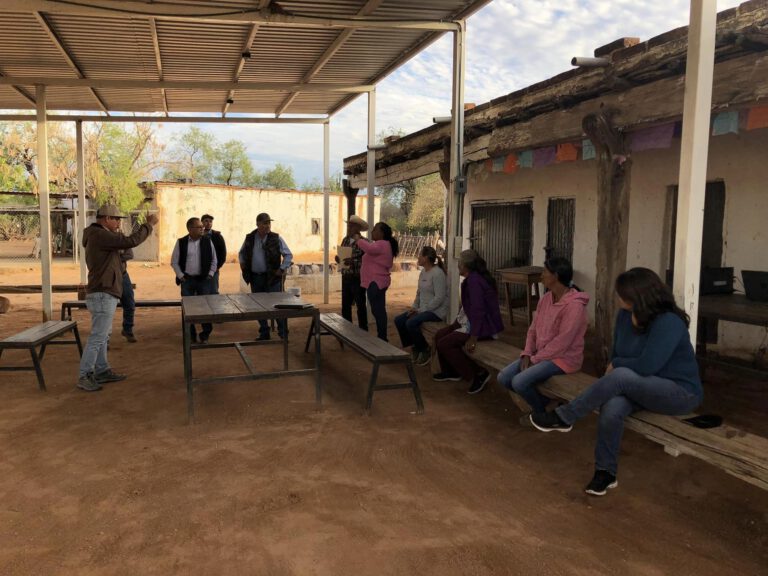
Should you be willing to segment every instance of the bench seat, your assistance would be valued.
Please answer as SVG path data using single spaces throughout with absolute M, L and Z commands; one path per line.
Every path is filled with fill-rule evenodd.
M 181 307 L 181 299 L 143 299 L 141 300 L 136 300 L 135 303 L 136 308 L 155 307 Z M 62 302 L 61 311 L 61 320 L 67 320 L 72 318 L 72 309 L 87 309 L 86 300 L 70 300 Z M 117 306 L 122 308 L 122 304 L 118 302 Z
M 682 420 L 693 415 L 677 416 L 663 415 L 646 411 L 638 411 L 625 419 L 626 427 L 642 434 L 647 438 L 664 446 L 665 451 L 671 455 L 688 454 L 715 465 L 732 475 L 764 489 L 768 489 L 768 439 L 724 424 L 716 428 L 704 429 L 697 428 Z M 478 342 L 473 359 L 486 368 L 499 371 L 519 357 L 523 351 L 502 339 Z M 552 398 L 570 401 L 591 385 L 597 378 L 581 372 L 552 377 L 538 388 L 542 393 Z M 437 331 L 447 324 L 431 322 L 422 324 L 422 332 L 428 341 L 432 342 Z M 527 407 L 523 399 L 511 392 L 517 406 Z
M 30 351 L 32 366 L 0 366 L 0 371 L 35 371 L 37 376 L 40 390 L 45 391 L 46 387 L 41 364 L 48 345 L 77 345 L 80 357 L 82 354 L 82 347 L 76 321 L 67 320 L 61 321 L 48 321 L 30 328 L 0 341 L 0 358 L 5 349 L 26 349 Z M 75 339 L 67 340 L 60 340 L 56 337 L 68 332 L 72 332 Z M 40 347 L 39 354 L 36 348 Z
M 417 406 L 417 412 L 422 413 L 424 408 L 413 365 L 411 354 L 380 339 L 375 335 L 361 329 L 345 319 L 341 315 L 334 313 L 319 314 L 321 335 L 332 335 L 343 345 L 347 345 L 373 363 L 373 367 L 368 388 L 365 409 L 366 413 L 370 414 L 374 391 L 408 388 L 412 389 Z M 388 384 L 377 384 L 379 367 L 384 364 L 404 364 L 410 380 L 406 383 Z M 309 345 L 315 329 L 313 322 L 308 335 L 305 352 L 309 350 Z

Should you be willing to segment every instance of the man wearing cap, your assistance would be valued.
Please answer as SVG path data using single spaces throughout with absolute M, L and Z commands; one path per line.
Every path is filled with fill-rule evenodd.
M 98 209 L 96 222 L 85 229 L 82 240 L 88 269 L 88 283 L 86 291 L 86 304 L 91 316 L 91 330 L 81 358 L 79 373 L 78 388 L 88 391 L 99 391 L 104 383 L 124 380 L 127 376 L 113 372 L 109 364 L 107 353 L 113 320 L 117 304 L 123 294 L 123 278 L 120 251 L 135 247 L 145 241 L 159 220 L 155 214 L 148 214 L 145 223 L 136 228 L 129 237 L 118 233 L 121 220 L 124 216 L 115 205 L 107 204 Z
M 342 240 L 341 247 L 352 247 L 352 258 L 345 258 L 341 269 L 342 299 L 342 317 L 352 323 L 352 307 L 353 301 L 357 309 L 358 326 L 362 329 L 368 331 L 366 296 L 366 289 L 361 286 L 360 270 L 363 254 L 356 243 L 355 235 L 369 230 L 369 224 L 357 215 L 351 215 L 347 222 L 347 234 Z M 340 263 L 338 254 L 335 260 Z
M 263 292 L 281 292 L 283 288 L 283 279 L 285 272 L 292 264 L 292 254 L 285 242 L 279 235 L 271 231 L 271 224 L 272 220 L 267 213 L 260 213 L 256 218 L 257 228 L 247 235 L 238 255 L 240 265 L 244 281 L 249 284 L 252 293 Z M 259 340 L 269 340 L 270 336 L 268 323 L 263 319 L 260 323 L 260 331 Z M 279 337 L 283 339 L 287 338 L 287 321 L 283 319 L 277 321 Z
M 221 268 L 225 263 L 227 254 L 225 241 L 221 233 L 212 229 L 213 215 L 205 214 L 201 217 L 201 221 L 204 228 L 204 235 L 210 239 L 213 245 L 216 254 L 217 262 L 217 268 L 213 278 L 213 294 L 219 294 L 219 272 Z
M 213 293 L 213 278 L 217 268 L 217 257 L 211 239 L 203 234 L 204 229 L 200 219 L 194 217 L 189 219 L 186 224 L 188 235 L 178 239 L 172 252 L 171 265 L 176 275 L 176 284 L 180 286 L 182 296 L 208 295 Z M 212 329 L 212 323 L 203 323 L 199 338 L 202 344 L 207 343 Z M 198 338 L 195 325 L 191 323 L 189 328 L 192 342 L 197 342 Z

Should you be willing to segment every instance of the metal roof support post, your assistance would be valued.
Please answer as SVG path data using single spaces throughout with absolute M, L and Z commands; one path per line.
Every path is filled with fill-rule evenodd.
M 375 139 L 376 137 L 375 130 L 376 93 L 374 89 L 368 92 L 368 133 L 367 156 L 366 164 L 367 170 L 367 220 L 372 229 L 375 223 L 375 215 L 374 211 L 375 203 Z
M 86 227 L 87 207 L 85 189 L 85 163 L 84 154 L 82 120 L 76 121 L 76 148 L 78 200 L 77 222 L 73 222 L 73 226 L 78 233 L 73 234 L 73 242 L 82 234 Z M 79 255 L 80 275 L 80 284 L 87 284 L 87 268 L 84 249 L 78 241 L 77 246 L 73 246 L 73 250 Z
M 330 225 L 329 221 L 330 213 L 329 201 L 330 185 L 329 179 L 330 159 L 329 147 L 330 143 L 330 128 L 329 121 L 323 124 L 323 300 L 324 304 L 329 304 L 329 253 Z
M 464 100 L 464 88 L 466 53 L 465 37 L 466 31 L 465 22 L 461 21 L 459 29 L 454 32 L 453 57 L 452 106 L 449 183 L 446 210 L 447 216 L 445 220 L 448 228 L 445 232 L 447 269 L 450 300 L 449 318 L 455 318 L 458 313 L 459 304 L 460 278 L 457 265 L 459 255 L 463 247 L 463 211 L 465 186 L 463 168 Z
M 695 347 L 696 342 L 698 305 L 704 210 L 712 94 L 717 6 L 716 0 L 691 0 L 686 72 L 677 215 L 676 230 L 674 289 L 675 298 L 690 316 L 690 337 Z
M 52 264 L 49 189 L 48 166 L 48 144 L 46 110 L 46 87 L 42 85 L 36 85 L 37 119 L 37 153 L 38 187 L 40 222 L 40 249 L 42 280 L 42 299 L 43 321 L 53 320 L 52 285 L 51 268 Z

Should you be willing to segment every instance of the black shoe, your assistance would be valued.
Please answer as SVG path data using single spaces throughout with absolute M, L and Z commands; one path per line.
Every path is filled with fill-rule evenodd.
M 596 496 L 602 496 L 606 494 L 607 490 L 617 487 L 618 484 L 616 476 L 605 470 L 596 470 L 592 479 L 585 489 L 585 493 Z
M 130 343 L 134 343 L 138 342 L 134 334 L 125 330 L 124 329 L 121 333 L 122 336 L 126 338 L 126 340 Z
M 572 425 L 569 425 L 562 420 L 558 415 L 556 411 L 550 411 L 552 412 L 534 413 L 530 414 L 530 421 L 535 428 L 543 432 L 555 431 L 564 432 L 568 432 L 572 429 Z
M 271 335 L 268 333 L 264 334 L 260 334 L 257 339 L 259 341 L 264 341 L 271 340 Z
M 200 343 L 203 344 L 207 344 L 210 336 L 201 334 L 199 338 Z
M 460 376 L 456 376 L 441 372 L 432 375 L 432 379 L 439 382 L 446 381 L 461 381 L 462 378 Z
M 122 381 L 126 379 L 128 375 L 115 373 L 111 368 L 105 371 L 94 375 L 95 380 L 99 385 L 103 384 Z
M 468 394 L 476 394 L 482 391 L 489 380 L 491 376 L 489 372 L 485 370 L 483 370 L 476 375 L 471 386 L 468 391 Z

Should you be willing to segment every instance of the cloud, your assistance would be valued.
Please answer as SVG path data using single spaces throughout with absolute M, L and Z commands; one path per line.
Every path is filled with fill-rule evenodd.
M 573 56 L 591 56 L 594 49 L 624 36 L 635 36 L 643 40 L 688 23 L 690 0 L 535 0 L 494 0 L 468 20 L 465 101 L 479 104 L 548 78 L 571 68 L 570 61 Z M 451 106 L 452 36 L 446 35 L 379 84 L 376 96 L 376 131 L 390 127 L 410 132 L 429 126 L 433 116 L 449 115 Z M 209 125 L 203 128 L 212 131 L 221 140 L 236 138 L 245 142 L 252 157 L 260 159 L 257 167 L 262 169 L 278 162 L 292 166 L 298 183 L 322 177 L 322 130 L 321 126 L 247 125 Z M 367 140 L 367 97 L 362 95 L 331 119 L 331 172 L 340 171 L 344 157 L 365 151 Z M 737 6 L 741 0 L 718 0 L 718 11 Z

